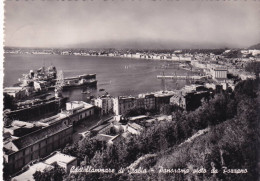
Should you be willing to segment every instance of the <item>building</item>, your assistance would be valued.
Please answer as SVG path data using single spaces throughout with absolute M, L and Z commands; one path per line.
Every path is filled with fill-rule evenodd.
M 46 156 L 52 152 L 58 149 L 63 147 L 72 140 L 73 129 L 72 125 L 68 125 L 63 121 L 57 122 L 51 125 L 45 124 L 45 128 L 42 123 L 42 129 L 37 130 L 26 135 L 21 137 L 9 137 L 4 140 L 4 162 L 9 172 L 13 173 L 17 172 L 32 161 Z
M 33 175 L 36 171 L 40 171 L 42 172 L 46 169 L 50 169 L 55 168 L 51 165 L 49 165 L 42 162 L 38 162 L 40 163 L 36 163 L 30 166 L 27 171 L 20 173 L 12 178 L 11 181 L 22 181 L 20 180 L 32 181 L 34 180 Z
M 134 122 L 139 121 L 137 122 L 142 121 L 148 119 L 149 117 L 145 115 L 142 115 L 138 116 L 130 117 L 129 120 L 130 121 Z
M 47 81 L 34 81 L 33 83 L 35 91 L 47 91 L 48 84 Z
M 216 68 L 212 68 L 211 71 L 212 77 L 215 79 L 227 79 L 227 70 L 228 72 L 227 68 L 221 67 L 214 67 Z
M 172 105 L 176 105 L 184 109 L 186 108 L 186 100 L 184 96 L 180 93 L 178 93 L 174 95 L 170 98 L 170 104 Z
M 155 99 L 155 109 L 158 111 L 160 111 L 161 107 L 165 105 L 169 105 L 170 103 L 170 98 L 176 93 L 173 91 L 159 91 L 154 93 Z
M 155 98 L 154 94 L 140 94 L 139 93 L 138 98 L 140 98 L 144 99 L 144 105 L 143 105 L 145 110 L 154 110 L 155 108 Z
M 157 92 L 148 94 L 139 94 L 138 98 L 133 97 L 129 96 L 130 97 L 121 96 L 113 99 L 113 110 L 116 115 L 121 115 L 126 114 L 129 110 L 138 108 L 148 110 L 152 110 L 159 111 L 161 106 L 170 103 L 170 99 L 174 94 L 174 92 L 172 91 L 161 91 Z
M 8 133 L 7 132 L 11 134 L 12 136 L 19 137 L 23 136 L 31 132 L 35 131 L 42 128 L 41 127 L 38 123 L 37 125 L 32 123 L 21 121 L 16 120 L 12 122 L 10 126 L 5 126 L 4 129 L 4 133 Z
M 3 92 L 9 95 L 15 97 L 13 98 L 21 99 L 27 96 L 27 92 L 26 88 L 22 87 L 7 87 L 5 88 L 4 88 Z
M 105 115 L 111 113 L 113 110 L 113 100 L 111 96 L 109 95 L 104 95 L 94 100 L 94 105 L 100 108 L 101 110 L 101 115 Z
M 58 152 L 53 152 L 53 153 L 45 158 L 40 162 L 34 164 L 29 167 L 26 171 L 21 173 L 13 178 L 12 181 L 27 180 L 34 180 L 33 178 L 33 174 L 37 171 L 43 171 L 46 169 L 50 169 L 54 168 L 52 164 L 56 162 L 59 166 L 65 169 L 65 172 L 69 173 L 71 167 L 73 166 L 77 166 L 77 158 L 72 156 L 68 155 Z
M 73 101 L 66 103 L 66 111 L 64 111 L 61 113 L 59 114 L 67 115 L 65 116 L 69 117 L 69 124 L 75 124 L 81 121 L 85 120 L 94 115 L 94 106 L 90 104 L 86 103 L 82 101 Z
M 66 173 L 69 173 L 72 166 L 77 166 L 77 158 L 73 156 L 68 155 L 58 152 L 54 152 L 54 154 L 52 154 L 49 156 L 45 158 L 43 162 L 46 164 L 51 165 L 55 162 L 61 167 L 64 168 Z
M 97 140 L 100 142 L 101 142 L 109 146 L 110 145 L 114 144 L 116 141 L 119 141 L 120 135 L 113 135 L 115 136 L 103 134 L 99 134 L 94 138 Z
M 194 110 L 200 106 L 203 98 L 208 100 L 211 94 L 211 91 L 205 87 L 204 86 L 200 86 L 190 85 L 191 86 L 186 86 L 170 98 L 170 104 L 173 105 L 177 105 L 182 108 L 188 111 L 190 111 Z
M 137 104 L 136 98 L 134 97 L 129 96 L 129 97 L 124 96 L 120 96 L 118 97 L 113 99 L 113 112 L 117 115 L 122 115 L 128 113 L 126 112 L 132 109 L 136 108 Z
M 140 135 L 142 130 L 145 129 L 143 127 L 136 123 L 128 123 L 125 127 L 125 132 L 128 132 L 135 135 Z

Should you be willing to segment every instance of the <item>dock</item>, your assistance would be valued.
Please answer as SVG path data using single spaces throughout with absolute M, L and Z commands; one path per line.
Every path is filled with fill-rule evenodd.
M 193 75 L 195 76 L 188 76 L 174 75 L 167 76 L 163 75 L 157 75 L 157 79 L 171 79 L 186 80 L 199 80 L 203 78 L 206 78 L 206 76 L 199 76 Z

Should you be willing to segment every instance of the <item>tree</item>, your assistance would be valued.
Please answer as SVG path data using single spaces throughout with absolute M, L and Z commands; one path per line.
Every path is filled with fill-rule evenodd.
M 259 77 L 260 69 L 260 62 L 250 62 L 246 65 L 245 70 L 250 72 L 255 73 L 256 76 Z
M 125 115 L 125 117 L 129 117 L 141 115 L 146 113 L 145 109 L 143 108 L 133 108 L 135 109 L 128 110 Z
M 10 94 L 4 93 L 4 110 L 7 109 L 11 109 L 11 110 L 15 109 L 16 105 L 15 107 L 14 101 L 14 97 L 9 95 Z
M 37 171 L 33 174 L 33 178 L 37 181 L 62 181 L 64 176 L 66 175 L 64 168 L 60 167 L 57 163 L 58 162 L 55 162 L 52 164 L 53 168 L 49 169 L 45 169 L 43 172 Z
M 11 125 L 13 121 L 11 118 L 6 115 L 4 115 L 3 118 L 4 123 L 4 127 L 7 127 Z
M 169 115 L 171 115 L 174 110 L 179 110 L 177 107 L 179 106 L 173 105 L 165 104 L 161 106 L 160 109 L 160 114 Z

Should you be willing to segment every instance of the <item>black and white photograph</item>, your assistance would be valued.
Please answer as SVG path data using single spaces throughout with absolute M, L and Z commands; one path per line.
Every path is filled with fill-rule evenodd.
M 2 144 L 2 180 L 7 181 L 258 181 L 260 177 L 260 152 L 259 125 L 260 111 L 260 0 L 7 0 L 3 1 L 2 36 L 1 94 Z

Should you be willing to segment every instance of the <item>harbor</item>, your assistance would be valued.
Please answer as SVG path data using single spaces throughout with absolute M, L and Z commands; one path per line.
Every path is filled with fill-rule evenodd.
M 162 69 L 156 69 L 155 67 L 161 66 L 165 64 L 165 62 L 161 62 L 148 60 L 143 60 L 141 61 L 137 59 L 130 60 L 122 58 L 106 57 L 93 57 L 65 55 L 30 55 L 26 54 L 24 55 L 6 54 L 5 71 L 6 78 L 4 81 L 4 86 L 7 87 L 11 86 L 16 83 L 18 78 L 23 74 L 27 73 L 30 69 L 35 70 L 45 64 L 46 65 L 55 65 L 58 69 L 63 71 L 64 79 L 68 77 L 76 77 L 83 74 L 96 74 L 97 85 L 97 89 L 103 88 L 113 96 L 122 95 L 137 95 L 144 92 L 153 91 L 157 91 L 162 90 L 161 81 L 156 79 L 157 75 L 161 74 Z M 82 94 L 80 88 L 74 88 L 72 89 L 64 89 L 63 96 L 69 96 L 71 100 L 85 100 L 86 95 Z M 165 74 L 171 74 L 174 72 L 179 75 L 186 75 L 189 71 L 181 69 L 177 67 L 174 69 L 164 69 Z M 182 87 L 186 84 L 186 80 L 178 80 L 178 87 Z M 168 88 L 175 89 L 176 85 L 171 82 L 166 82 Z M 94 90 L 92 91 L 97 97 L 100 93 L 99 91 Z M 131 67 L 126 70 L 125 66 Z M 40 60 L 36 62 L 35 60 Z

